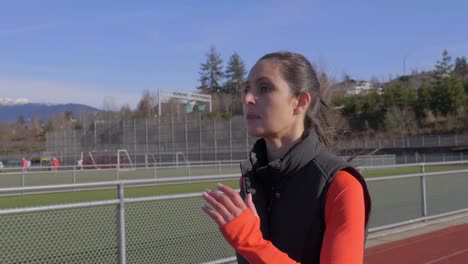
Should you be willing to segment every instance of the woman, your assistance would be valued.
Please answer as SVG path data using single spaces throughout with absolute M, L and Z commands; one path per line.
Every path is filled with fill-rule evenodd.
M 219 192 L 207 190 L 202 196 L 212 207 L 204 206 L 203 210 L 218 224 L 224 237 L 236 251 L 238 263 L 362 263 L 366 230 L 370 208 L 370 199 L 364 179 L 355 169 L 328 151 L 329 135 L 325 132 L 328 125 L 326 110 L 316 73 L 308 60 L 302 55 L 289 52 L 279 52 L 265 55 L 254 65 L 249 74 L 244 93 L 244 112 L 248 134 L 260 138 L 255 144 L 248 160 L 241 164 L 242 179 L 240 195 L 229 187 L 219 184 Z

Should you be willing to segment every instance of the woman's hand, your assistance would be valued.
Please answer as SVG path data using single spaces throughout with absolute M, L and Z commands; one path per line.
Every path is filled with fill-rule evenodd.
M 209 215 L 220 227 L 231 221 L 238 216 L 248 208 L 251 210 L 254 215 L 258 217 L 255 207 L 253 203 L 251 194 L 249 192 L 246 196 L 245 203 L 239 194 L 234 190 L 227 186 L 218 183 L 218 189 L 222 192 L 219 192 L 208 190 L 202 194 L 203 198 L 212 206 L 202 206 L 203 211 Z

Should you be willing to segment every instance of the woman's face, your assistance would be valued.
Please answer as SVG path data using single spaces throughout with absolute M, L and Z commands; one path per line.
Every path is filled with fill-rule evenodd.
M 246 121 L 247 131 L 250 136 L 267 138 L 270 137 L 281 138 L 287 135 L 298 121 L 298 117 L 293 113 L 297 104 L 297 99 L 292 94 L 289 85 L 283 78 L 279 67 L 279 63 L 271 59 L 266 59 L 258 62 L 251 70 L 245 85 L 243 99 L 243 104 L 244 116 Z

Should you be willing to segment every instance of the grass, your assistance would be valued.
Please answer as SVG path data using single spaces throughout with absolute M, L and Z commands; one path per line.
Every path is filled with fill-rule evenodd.
M 402 167 L 387 169 L 370 169 L 363 172 L 363 176 L 367 178 L 372 177 L 392 176 L 409 174 L 413 174 L 420 173 L 420 166 L 409 166 L 407 167 Z M 425 166 L 425 172 L 439 172 L 444 171 L 459 170 L 468 169 L 468 165 L 463 164 L 461 165 L 441 165 L 429 166 Z
M 57 204 L 74 203 L 101 200 L 117 199 L 117 190 L 107 189 L 102 190 L 84 191 L 76 191 L 42 194 L 32 194 L 0 197 L 0 209 L 5 208 L 11 208 Z M 212 189 L 217 187 L 215 182 L 166 185 L 125 188 L 125 197 L 139 197 L 186 193 L 197 192 L 201 192 L 208 188 Z M 187 174 L 187 168 L 165 169 L 161 169 L 155 172 L 152 168 L 133 171 L 124 171 L 119 173 L 119 179 L 142 179 L 153 178 L 155 174 L 159 178 L 182 176 Z M 44 173 L 26 174 L 26 182 L 29 186 L 33 186 L 47 184 L 67 184 L 73 182 L 71 172 L 63 172 L 51 173 Z M 115 180 L 115 171 L 101 170 L 86 170 L 84 171 L 78 171 L 75 175 L 76 182 L 86 182 L 105 181 Z M 367 178 L 411 174 L 420 172 L 420 166 L 410 166 L 386 169 L 376 169 L 364 171 L 363 175 Z M 433 172 L 468 169 L 468 165 L 439 165 L 435 166 L 426 166 L 426 172 Z M 21 184 L 20 175 L 0 174 L 0 184 L 8 186 L 17 186 Z M 192 169 L 191 173 L 198 175 L 202 175 L 217 174 L 218 168 L 212 168 L 200 168 Z M 223 173 L 241 173 L 237 168 L 223 168 Z M 222 182 L 225 184 L 238 189 L 238 180 Z
M 16 196 L 0 197 L 0 209 L 46 205 L 57 204 L 62 204 L 83 202 L 101 200 L 106 200 L 117 199 L 117 190 L 107 189 L 102 190 L 67 192 L 40 194 L 30 194 L 22 196 L 20 195 Z M 129 198 L 175 194 L 201 192 L 208 188 L 209 189 L 216 189 L 216 182 L 205 182 L 203 183 L 181 184 L 141 187 L 136 187 L 126 188 L 124 196 Z M 232 181 L 223 181 L 222 183 L 234 188 L 238 188 L 238 183 L 237 179 Z

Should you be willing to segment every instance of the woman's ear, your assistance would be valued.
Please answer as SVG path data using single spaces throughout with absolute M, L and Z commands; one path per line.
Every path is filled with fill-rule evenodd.
M 297 114 L 305 113 L 310 105 L 311 99 L 310 93 L 306 92 L 302 92 L 298 95 L 297 100 L 297 104 L 294 110 L 294 113 Z

